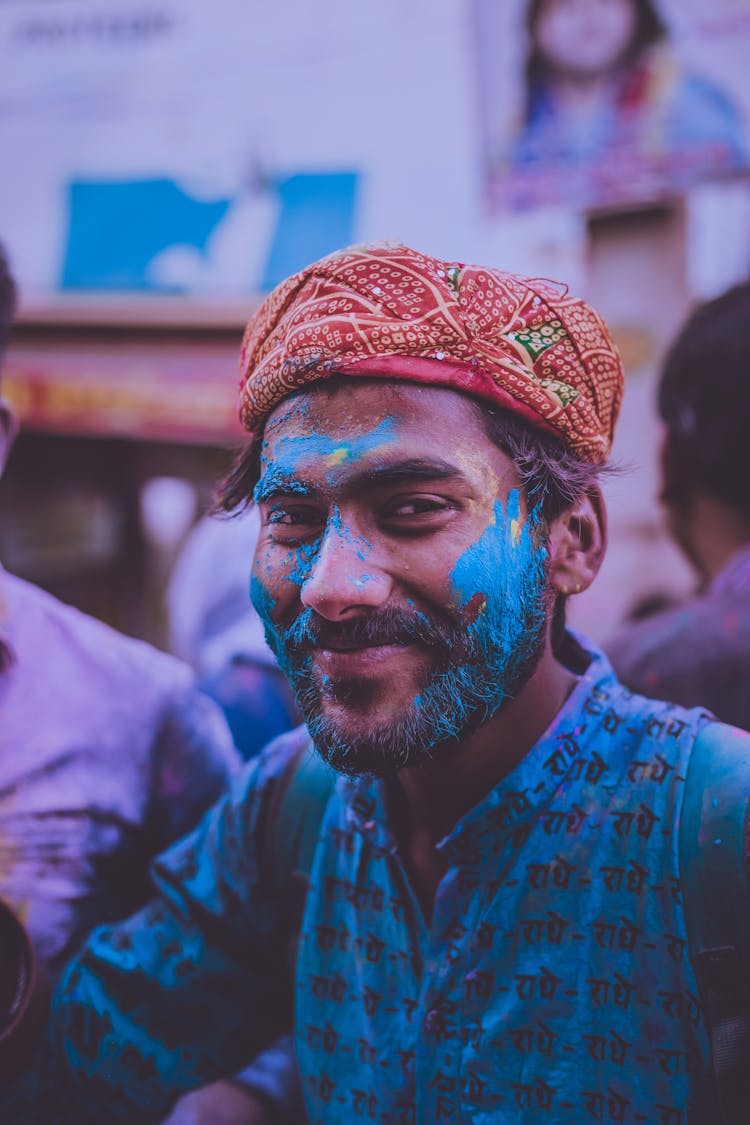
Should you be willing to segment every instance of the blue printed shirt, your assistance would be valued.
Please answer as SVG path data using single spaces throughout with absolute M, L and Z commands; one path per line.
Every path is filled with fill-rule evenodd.
M 498 1125 L 579 1124 L 591 1121 L 680 1125 L 713 1119 L 702 1098 L 708 1085 L 708 1046 L 687 946 L 677 846 L 683 782 L 692 744 L 707 715 L 631 695 L 619 684 L 605 658 L 597 654 L 550 728 L 516 768 L 457 824 L 439 846 L 447 864 L 428 923 L 412 890 L 389 822 L 383 785 L 369 779 L 340 779 L 326 810 L 311 874 L 294 973 L 289 971 L 285 905 L 267 877 L 268 817 L 275 789 L 306 734 L 287 736 L 250 766 L 234 793 L 207 817 L 197 831 L 157 862 L 153 874 L 158 897 L 140 916 L 95 934 L 58 988 L 49 1040 L 13 1104 L 24 1121 L 150 1121 L 182 1090 L 234 1070 L 291 1023 L 293 990 L 296 1049 L 311 1125 L 448 1121 Z

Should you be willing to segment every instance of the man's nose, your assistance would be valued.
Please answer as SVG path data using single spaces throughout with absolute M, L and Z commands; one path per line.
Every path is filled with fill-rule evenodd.
M 364 609 L 372 610 L 383 606 L 391 595 L 392 581 L 387 571 L 377 562 L 375 550 L 368 540 L 351 532 L 344 526 L 328 526 L 300 589 L 300 598 L 305 607 L 315 610 L 320 616 L 332 621 L 356 615 Z

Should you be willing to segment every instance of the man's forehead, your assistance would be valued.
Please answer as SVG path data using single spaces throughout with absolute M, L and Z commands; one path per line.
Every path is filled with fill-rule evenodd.
M 441 388 L 415 386 L 394 381 L 350 379 L 335 386 L 323 385 L 322 394 L 313 389 L 291 398 L 276 408 L 265 430 L 261 461 L 261 478 L 255 493 L 257 500 L 275 491 L 302 491 L 302 486 L 313 487 L 318 476 L 327 486 L 366 481 L 373 484 L 435 479 L 461 478 L 494 494 L 498 480 L 514 470 L 511 461 L 490 442 L 482 423 L 482 406 L 464 394 Z
M 407 429 L 417 435 L 423 430 L 426 437 L 445 427 L 475 428 L 481 426 L 481 404 L 460 392 L 445 388 L 418 385 L 400 380 L 349 377 L 323 380 L 304 391 L 295 393 L 274 409 L 265 426 L 263 436 L 264 446 L 272 446 L 274 442 L 295 432 L 336 432 L 345 438 L 361 436 L 379 425 L 390 431 L 393 437 Z

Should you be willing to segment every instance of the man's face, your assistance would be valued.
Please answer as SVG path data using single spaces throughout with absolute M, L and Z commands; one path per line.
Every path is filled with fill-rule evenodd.
M 262 524 L 253 567 L 252 597 L 280 663 L 292 683 L 318 750 L 342 772 L 381 774 L 428 757 L 495 713 L 508 696 L 516 694 L 533 670 L 546 642 L 547 611 L 545 553 L 537 520 L 527 512 L 513 463 L 486 437 L 474 404 L 455 391 L 390 382 L 351 380 L 302 393 L 278 406 L 266 424 L 261 477 L 255 492 Z

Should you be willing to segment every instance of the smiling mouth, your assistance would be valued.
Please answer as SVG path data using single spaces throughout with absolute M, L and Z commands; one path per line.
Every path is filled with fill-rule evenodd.
M 345 647 L 319 646 L 312 650 L 315 662 L 324 673 L 334 678 L 347 678 L 353 675 L 366 675 L 387 669 L 390 662 L 414 647 L 410 644 L 384 642 L 375 644 L 358 642 L 359 644 Z
M 371 649 L 395 649 L 408 647 L 413 642 L 409 640 L 384 640 L 380 641 L 376 640 L 340 640 L 325 640 L 316 645 L 314 651 L 346 654 Z

